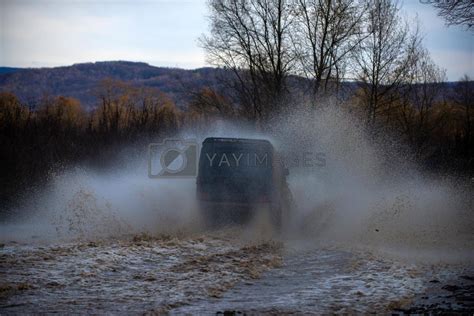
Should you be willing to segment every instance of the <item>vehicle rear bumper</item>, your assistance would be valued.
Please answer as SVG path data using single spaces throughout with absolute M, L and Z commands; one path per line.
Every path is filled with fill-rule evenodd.
M 269 208 L 271 204 L 269 203 L 246 203 L 205 201 L 200 200 L 200 206 L 201 212 L 204 216 L 204 218 L 208 221 L 220 223 L 227 223 L 231 222 L 242 223 L 246 222 L 256 215 L 255 214 Z
M 269 205 L 272 203 L 268 202 L 241 202 L 221 201 L 203 200 L 199 200 L 199 203 L 203 205 L 213 206 L 232 207 L 244 207 L 263 206 Z

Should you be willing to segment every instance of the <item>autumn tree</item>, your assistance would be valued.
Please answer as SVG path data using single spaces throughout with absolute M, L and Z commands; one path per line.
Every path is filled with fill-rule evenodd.
M 17 130 L 24 127 L 26 123 L 30 116 L 30 113 L 27 107 L 23 106 L 15 95 L 11 93 L 7 92 L 0 92 L 0 128 L 2 136 L 12 135 Z
M 459 82 L 457 82 L 454 88 L 454 95 L 453 100 L 456 106 L 461 110 L 461 114 L 463 127 L 463 134 L 464 152 L 472 151 L 473 131 L 472 132 L 473 126 L 474 96 L 474 81 L 472 81 L 468 75 L 464 75 Z
M 118 134 L 120 128 L 123 124 L 126 112 L 125 102 L 127 102 L 129 86 L 122 81 L 110 79 L 105 79 L 100 84 L 98 88 L 97 94 L 99 101 L 99 105 L 95 112 L 92 125 L 98 131 L 103 134 Z
M 189 105 L 189 110 L 207 118 L 232 118 L 236 113 L 232 103 L 223 96 L 219 94 L 210 88 L 207 87 L 194 94 L 191 101 Z
M 176 130 L 179 124 L 179 116 L 178 111 L 173 101 L 165 94 L 153 88 L 143 87 L 137 87 L 121 81 L 107 79 L 102 82 L 97 92 L 99 104 L 93 115 L 91 122 L 91 128 L 99 133 L 102 138 L 121 138 L 132 139 L 135 137 L 147 135 L 157 135 L 161 133 L 168 133 Z
M 9 202 L 13 200 L 13 196 L 22 184 L 23 177 L 23 173 L 25 169 L 19 162 L 24 162 L 19 159 L 25 154 L 23 146 L 19 146 L 23 141 L 25 135 L 24 131 L 28 123 L 31 114 L 26 106 L 21 104 L 18 98 L 10 92 L 1 92 L 0 95 L 0 183 L 0 200 L 3 202 Z
M 426 148 L 429 144 L 431 136 L 436 129 L 442 129 L 444 122 L 444 114 L 439 111 L 439 105 L 445 102 L 444 97 L 445 90 L 443 84 L 446 79 L 445 70 L 437 66 L 431 58 L 428 51 L 422 47 L 418 47 L 404 83 L 399 89 L 399 97 L 396 104 L 399 108 L 392 108 L 391 112 L 386 114 L 389 118 L 396 121 L 403 135 L 417 152 L 420 155 L 425 154 Z
M 71 130 L 83 128 L 85 121 L 85 113 L 82 108 L 80 103 L 77 99 L 60 96 L 58 97 L 44 97 L 37 111 L 38 120 L 41 122 L 55 133 L 60 134 L 66 130 Z

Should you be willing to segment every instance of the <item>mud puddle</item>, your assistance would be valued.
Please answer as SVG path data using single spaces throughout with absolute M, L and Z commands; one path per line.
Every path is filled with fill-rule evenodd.
M 469 298 L 463 303 L 455 303 L 446 286 L 442 290 L 443 284 L 459 284 L 459 276 L 474 275 L 474 266 L 456 265 L 445 265 L 409 264 L 394 260 L 383 259 L 371 253 L 365 252 L 348 252 L 333 248 L 296 249 L 286 244 L 282 265 L 264 273 L 261 279 L 242 282 L 225 293 L 221 299 L 214 298 L 172 310 L 177 314 L 185 313 L 192 314 L 275 314 L 307 314 L 347 313 L 351 314 L 382 313 L 404 314 L 418 311 L 425 312 L 453 311 L 469 313 L 474 312 L 474 306 L 466 302 Z M 473 296 L 472 288 L 468 285 L 458 289 L 464 298 Z M 434 279 L 439 285 L 440 291 L 432 291 Z M 450 299 L 453 304 L 446 304 Z
M 34 245 L 11 243 L 4 244 L 0 250 L 0 313 L 104 313 L 133 313 L 154 312 L 159 313 L 209 297 L 218 297 L 229 288 L 241 281 L 259 278 L 261 273 L 280 264 L 280 245 L 274 242 L 238 243 L 218 233 L 189 237 L 182 237 L 138 235 L 130 238 L 52 245 Z
M 319 246 L 289 242 L 244 240 L 236 237 L 238 231 L 226 230 L 220 232 L 197 234 L 192 236 L 144 235 L 127 236 L 113 239 L 52 244 L 6 242 L 0 246 L 0 313 L 133 313 L 212 314 L 228 312 L 249 314 L 282 313 L 306 313 L 315 314 L 338 313 L 393 313 L 398 314 L 451 311 L 473 313 L 474 266 L 470 264 L 429 264 L 390 259 L 367 251 L 344 251 L 337 247 Z

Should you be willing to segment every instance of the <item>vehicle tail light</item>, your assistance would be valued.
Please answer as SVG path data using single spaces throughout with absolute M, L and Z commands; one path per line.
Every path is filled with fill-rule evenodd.
M 257 202 L 260 203 L 266 203 L 270 202 L 270 198 L 269 195 L 265 194 L 261 194 L 257 199 Z
M 201 190 L 199 190 L 198 193 L 198 199 L 201 200 L 208 200 L 209 198 L 209 193 L 205 191 Z

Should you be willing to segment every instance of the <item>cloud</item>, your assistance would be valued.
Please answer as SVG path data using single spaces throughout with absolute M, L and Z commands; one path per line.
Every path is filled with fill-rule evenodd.
M 130 60 L 147 62 L 154 65 L 173 66 L 188 68 L 201 67 L 206 65 L 203 51 L 197 45 L 197 38 L 207 31 L 206 13 L 206 0 L 135 0 L 71 0 L 67 1 L 53 0 L 0 0 L 0 30 L 1 34 L 0 51 L 0 65 L 28 67 L 67 65 L 74 63 L 104 60 Z M 425 44 L 430 51 L 436 63 L 447 69 L 448 80 L 456 80 L 465 73 L 473 75 L 473 46 L 472 34 L 455 27 L 447 28 L 432 6 L 422 4 L 417 1 L 405 1 L 403 9 L 411 22 L 417 16 L 422 23 L 425 36 Z
M 205 62 L 202 50 L 196 46 L 196 39 L 206 28 L 204 13 L 200 12 L 205 8 L 204 3 L 183 1 L 174 2 L 168 1 L 140 1 L 136 2 L 116 1 L 97 1 L 77 2 L 41 1 L 37 2 L 27 1 L 14 2 L 1 0 L 2 13 L 2 45 L 0 49 L 0 64 L 5 65 L 29 67 L 41 65 L 48 66 L 65 65 L 80 62 L 103 60 L 134 60 L 152 63 L 161 62 L 168 66 L 193 67 L 203 66 Z
M 469 75 L 472 78 L 474 78 L 474 56 L 473 51 L 445 50 L 437 50 L 432 53 L 433 60 L 439 65 L 447 70 L 447 76 L 450 81 L 454 81 L 458 80 L 465 74 Z

